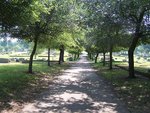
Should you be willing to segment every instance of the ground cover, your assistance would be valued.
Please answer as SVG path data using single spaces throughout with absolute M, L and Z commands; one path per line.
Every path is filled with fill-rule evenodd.
M 13 107 L 12 106 L 11 103 L 14 102 L 21 103 L 31 101 L 41 92 L 47 88 L 49 83 L 53 80 L 53 77 L 59 75 L 61 71 L 69 67 L 70 66 L 66 63 L 65 63 L 61 65 L 56 64 L 52 64 L 51 67 L 48 67 L 46 62 L 34 62 L 33 69 L 34 73 L 32 74 L 28 74 L 27 72 L 28 64 L 16 63 L 0 64 L 0 110 Z
M 135 79 L 127 79 L 128 73 L 127 71 L 118 68 L 112 69 L 114 70 L 109 70 L 108 67 L 103 67 L 101 62 L 96 64 L 92 64 L 94 68 L 98 69 L 99 71 L 98 70 L 99 75 L 104 77 L 112 86 L 113 84 L 113 88 L 116 93 L 121 100 L 125 101 L 131 113 L 149 113 L 150 109 L 150 83 L 149 79 L 140 78 L 138 77 Z

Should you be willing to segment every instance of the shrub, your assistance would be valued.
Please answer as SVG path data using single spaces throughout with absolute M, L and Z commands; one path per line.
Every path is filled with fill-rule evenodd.
M 73 58 L 71 57 L 68 58 L 69 61 L 73 61 Z
M 22 63 L 29 63 L 29 60 L 22 60 Z
M 24 61 L 26 59 L 22 58 L 19 58 L 19 61 Z

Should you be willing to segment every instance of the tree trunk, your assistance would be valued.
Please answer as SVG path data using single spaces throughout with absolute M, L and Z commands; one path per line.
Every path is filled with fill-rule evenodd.
M 129 76 L 127 77 L 131 78 L 135 78 L 134 65 L 134 51 L 138 42 L 140 35 L 139 37 L 137 33 L 137 36 L 134 37 L 130 47 L 128 51 L 129 67 Z
M 128 51 L 129 66 L 129 74 L 128 78 L 135 78 L 134 65 L 134 51 L 138 42 L 138 41 L 141 36 L 140 30 L 141 24 L 144 14 L 144 13 L 143 11 L 140 15 L 139 21 L 138 22 L 136 26 L 136 28 L 133 39 L 131 43 L 130 47 Z
M 129 76 L 127 77 L 131 78 L 135 78 L 134 65 L 134 51 L 138 42 L 138 41 L 141 36 L 141 24 L 143 20 L 144 15 L 146 11 L 147 10 L 141 10 L 140 14 L 139 12 L 139 17 L 137 21 L 136 26 L 135 32 L 132 42 L 128 51 L 129 65 Z
M 110 60 L 109 65 L 109 69 L 112 70 L 112 56 L 113 46 L 112 37 L 110 37 Z
M 62 45 L 61 44 L 60 49 L 59 62 L 60 65 L 63 61 L 64 63 L 64 46 Z
M 96 53 L 95 59 L 95 63 L 97 63 L 97 60 L 99 53 Z
M 74 62 L 76 59 L 76 54 L 74 54 Z
M 77 58 L 79 58 L 80 54 L 78 50 Z
M 64 62 L 64 48 L 63 46 L 62 52 L 62 56 L 61 59 L 62 57 L 62 62 Z
M 48 66 L 50 66 L 50 48 L 48 48 Z
M 34 41 L 34 46 L 31 54 L 30 57 L 29 65 L 28 70 L 29 73 L 33 73 L 32 69 L 33 59 L 34 54 L 35 55 L 38 41 L 39 35 L 38 33 L 36 36 L 35 34 Z
M 60 49 L 59 61 L 59 64 L 63 63 L 62 62 L 62 57 L 61 59 L 62 55 L 62 49 Z
M 103 66 L 107 65 L 106 64 L 105 59 L 105 52 L 103 52 Z

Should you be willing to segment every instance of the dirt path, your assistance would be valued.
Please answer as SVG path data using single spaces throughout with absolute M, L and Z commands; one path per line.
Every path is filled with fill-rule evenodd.
M 91 68 L 89 63 L 85 58 L 83 55 L 80 60 L 77 63 L 73 64 L 71 68 L 66 70 L 63 74 L 63 75 L 56 77 L 53 82 L 54 83 L 49 86 L 49 90 L 47 92 L 43 92 L 40 97 L 32 103 L 28 103 L 24 106 L 22 110 L 18 111 L 18 113 L 129 113 L 126 109 L 122 102 L 120 102 L 107 85 L 103 80 L 100 76 L 99 78 L 95 73 L 95 70 Z

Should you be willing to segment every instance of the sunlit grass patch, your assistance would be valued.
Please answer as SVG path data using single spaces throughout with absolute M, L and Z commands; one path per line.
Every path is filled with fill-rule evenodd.
M 148 71 L 150 68 L 150 62 L 146 62 L 140 63 L 136 62 L 134 63 L 135 69 L 135 70 L 143 72 L 148 73 Z M 114 65 L 124 66 L 124 67 L 128 68 L 128 62 L 113 62 Z

